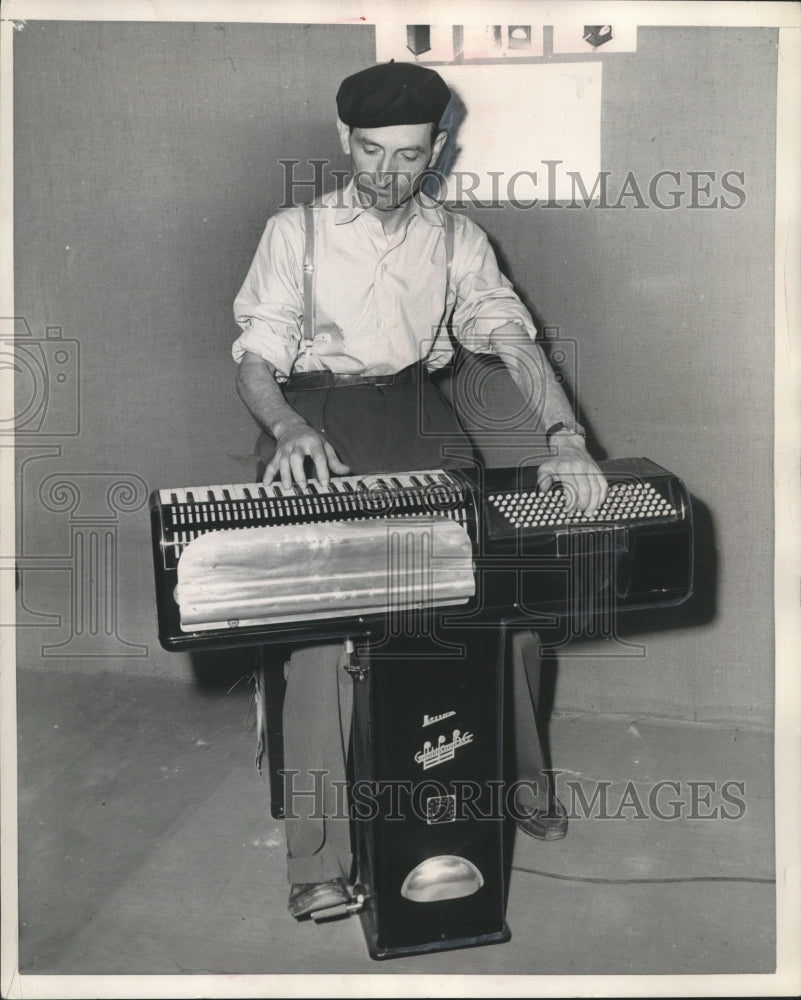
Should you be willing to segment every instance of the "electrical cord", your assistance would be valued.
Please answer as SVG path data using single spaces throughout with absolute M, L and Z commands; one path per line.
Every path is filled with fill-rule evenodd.
M 766 884 L 775 885 L 776 879 L 740 876 L 697 876 L 654 878 L 606 878 L 566 875 L 513 865 L 512 870 L 553 879 L 584 883 L 617 885 L 632 884 L 667 884 L 701 882 L 724 882 Z

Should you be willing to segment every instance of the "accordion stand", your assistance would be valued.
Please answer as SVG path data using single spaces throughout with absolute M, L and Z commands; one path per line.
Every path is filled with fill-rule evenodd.
M 355 678 L 351 812 L 359 891 L 365 896 L 360 914 L 370 956 L 377 959 L 502 942 L 511 938 L 505 920 L 502 787 L 503 675 L 506 629 L 480 630 L 468 646 L 450 645 L 448 634 L 397 638 L 370 650 L 363 679 Z
M 512 937 L 505 921 L 503 774 L 503 694 L 507 627 L 478 630 L 467 645 L 460 644 L 439 618 L 430 618 L 431 629 L 374 643 L 346 640 L 349 671 L 354 683 L 349 809 L 355 864 L 351 903 L 311 914 L 319 922 L 358 912 L 371 958 L 380 959 L 503 942 Z M 262 649 L 261 680 L 264 702 L 262 737 L 268 757 L 272 816 L 280 819 L 285 812 L 281 705 L 285 683 L 278 662 L 269 663 L 270 646 Z

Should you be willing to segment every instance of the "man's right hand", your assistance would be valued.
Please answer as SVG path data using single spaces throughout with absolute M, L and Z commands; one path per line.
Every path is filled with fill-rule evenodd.
M 332 446 L 287 403 L 276 381 L 276 370 L 272 364 L 253 352 L 245 351 L 238 367 L 237 378 L 237 391 L 256 421 L 276 439 L 275 454 L 265 470 L 263 482 L 269 484 L 279 475 L 283 487 L 289 490 L 294 482 L 304 490 L 307 484 L 304 466 L 307 457 L 312 458 L 317 479 L 324 485 L 328 484 L 330 472 L 340 476 L 350 472 L 349 467 L 340 461 Z
M 269 485 L 279 474 L 282 487 L 290 489 L 294 481 L 302 489 L 306 488 L 305 459 L 310 456 L 314 464 L 316 477 L 323 487 L 328 485 L 330 472 L 336 475 L 345 475 L 350 471 L 349 467 L 340 461 L 333 447 L 319 432 L 303 421 L 299 420 L 280 430 L 276 437 L 276 447 L 274 456 L 265 469 L 263 482 Z

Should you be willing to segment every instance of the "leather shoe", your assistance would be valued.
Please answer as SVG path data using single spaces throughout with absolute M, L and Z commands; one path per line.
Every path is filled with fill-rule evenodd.
M 534 838 L 547 841 L 561 839 L 566 836 L 568 827 L 568 818 L 565 808 L 555 796 L 548 810 L 534 809 L 524 817 L 517 819 L 517 826 L 523 833 Z
M 293 884 L 289 893 L 288 907 L 290 914 L 296 919 L 303 919 L 308 917 L 315 911 L 349 902 L 350 898 L 343 879 L 336 879 L 323 883 Z

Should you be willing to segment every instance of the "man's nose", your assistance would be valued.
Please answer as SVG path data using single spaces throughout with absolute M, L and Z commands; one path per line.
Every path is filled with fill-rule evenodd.
M 392 179 L 393 172 L 390 168 L 390 162 L 387 157 L 383 157 L 377 165 L 376 175 L 379 183 L 387 183 Z

